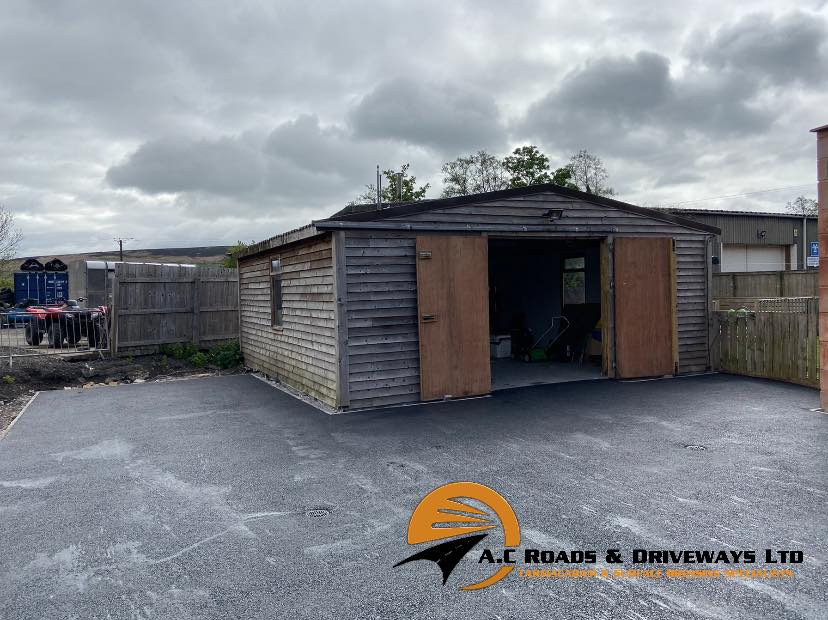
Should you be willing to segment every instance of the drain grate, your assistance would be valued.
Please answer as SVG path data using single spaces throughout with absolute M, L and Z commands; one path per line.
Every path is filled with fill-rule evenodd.
M 707 450 L 706 446 L 697 444 L 688 444 L 684 446 L 687 449 L 695 451 L 703 451 Z
M 312 518 L 318 518 L 330 515 L 330 510 L 323 508 L 311 508 L 313 509 L 308 509 L 305 513 L 306 516 Z

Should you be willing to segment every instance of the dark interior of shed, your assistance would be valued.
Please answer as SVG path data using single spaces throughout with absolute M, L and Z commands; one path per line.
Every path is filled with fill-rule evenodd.
M 549 240 L 545 239 L 489 239 L 490 350 L 493 390 L 541 384 L 601 378 L 601 301 L 600 239 Z

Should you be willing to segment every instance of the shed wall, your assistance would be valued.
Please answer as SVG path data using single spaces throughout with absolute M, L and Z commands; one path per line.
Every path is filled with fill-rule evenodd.
M 336 312 L 331 234 L 273 251 L 241 259 L 239 263 L 240 341 L 247 365 L 308 394 L 331 406 L 337 406 L 336 379 L 337 363 L 335 326 Z M 282 259 L 283 324 L 280 328 L 271 326 L 270 262 L 276 255 Z
M 416 237 L 411 233 L 348 231 L 345 238 L 348 336 L 347 352 L 351 409 L 415 402 L 419 400 L 420 390 L 419 348 L 415 251 Z
M 417 402 L 420 395 L 415 247 L 416 233 L 390 230 L 354 230 L 346 230 L 347 307 L 350 408 L 357 408 Z M 384 225 L 404 227 L 412 223 L 418 230 L 444 231 L 454 234 L 485 232 L 493 235 L 536 236 L 557 238 L 623 236 L 669 236 L 676 240 L 677 266 L 677 310 L 680 372 L 702 371 L 708 367 L 708 268 L 706 234 L 666 222 L 549 193 L 431 211 L 383 220 Z M 550 207 L 564 208 L 564 217 L 554 224 L 554 232 L 550 232 L 550 222 L 544 214 Z

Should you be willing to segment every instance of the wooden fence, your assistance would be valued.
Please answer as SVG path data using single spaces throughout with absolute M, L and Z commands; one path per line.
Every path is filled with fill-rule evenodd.
M 157 352 L 161 344 L 192 342 L 201 349 L 238 338 L 238 283 L 236 270 L 210 267 L 200 268 L 160 265 L 120 263 L 116 267 L 113 288 L 112 331 L 112 354 L 143 354 Z
M 818 296 L 818 270 L 812 270 L 759 272 L 741 272 L 719 273 L 713 275 L 713 284 L 711 295 L 713 299 L 730 298 L 758 298 Z
M 724 372 L 776 379 L 814 387 L 819 387 L 818 306 L 816 298 L 800 300 L 776 300 L 768 306 L 771 310 L 744 311 L 740 312 L 716 311 L 712 312 L 714 323 L 713 358 L 716 369 Z

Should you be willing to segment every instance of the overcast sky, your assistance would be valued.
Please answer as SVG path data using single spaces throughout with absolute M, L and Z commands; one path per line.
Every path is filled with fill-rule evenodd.
M 481 148 L 503 155 L 519 144 L 536 143 L 560 166 L 581 147 L 603 158 L 619 198 L 645 207 L 789 186 L 793 189 L 686 205 L 695 207 L 779 210 L 797 194 L 815 197 L 815 139 L 808 129 L 828 122 L 828 8 L 825 0 L 795 2 L 588 2 L 461 0 L 386 2 L 244 1 L 206 2 L 9 0 L 0 4 L 0 202 L 16 214 L 27 254 L 110 249 L 116 236 L 135 238 L 125 246 L 136 248 L 223 244 L 265 238 L 332 213 L 374 180 L 376 164 L 393 169 L 408 161 L 419 180 L 432 182 L 428 197 L 439 197 L 441 162 Z

